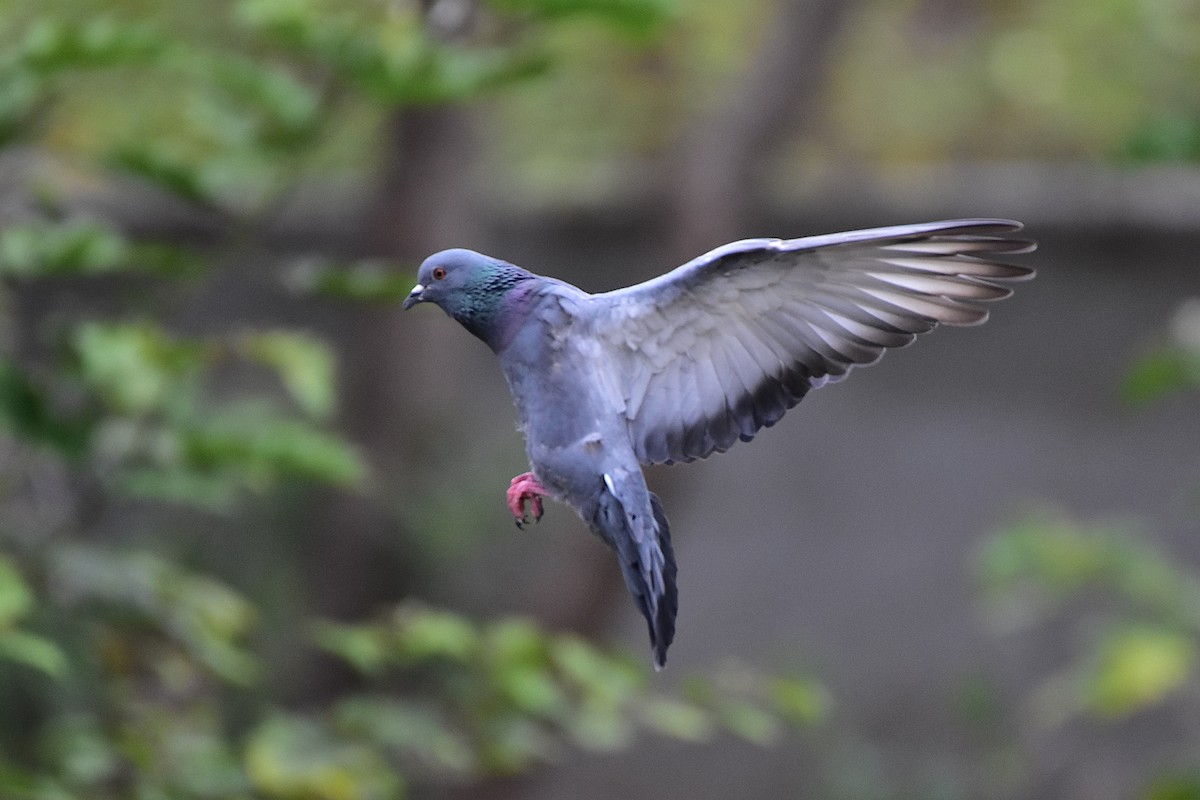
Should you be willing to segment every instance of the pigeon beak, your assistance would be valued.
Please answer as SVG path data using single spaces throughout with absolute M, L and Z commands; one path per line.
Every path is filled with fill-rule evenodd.
M 402 305 L 402 310 L 407 310 L 416 304 L 424 301 L 424 297 L 425 287 L 418 283 L 414 287 L 408 296 L 404 301 Z

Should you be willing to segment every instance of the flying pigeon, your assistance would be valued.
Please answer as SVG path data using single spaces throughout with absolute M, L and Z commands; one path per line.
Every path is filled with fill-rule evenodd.
M 887 348 L 902 347 L 938 325 L 975 325 L 987 320 L 987 311 L 976 303 L 1004 299 L 1013 293 L 1003 282 L 1031 278 L 1034 270 L 993 260 L 999 255 L 1031 252 L 1035 242 L 1009 236 L 1022 224 L 1000 219 L 968 219 L 880 228 L 793 239 L 746 239 L 721 246 L 657 278 L 623 289 L 597 294 L 467 249 L 448 249 L 426 258 L 403 308 L 427 301 L 438 306 L 498 354 L 526 441 L 531 471 L 512 479 L 506 502 L 518 525 L 543 517 L 543 496 L 566 502 L 617 555 L 626 585 L 647 621 L 655 668 L 661 669 L 674 636 L 677 608 L 676 567 L 664 508 L 644 480 L 641 465 L 692 461 L 723 451 L 774 424 L 811 389 L 842 379 L 853 366 L 874 363 Z

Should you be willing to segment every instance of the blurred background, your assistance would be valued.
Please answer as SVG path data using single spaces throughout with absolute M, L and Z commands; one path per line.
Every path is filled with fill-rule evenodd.
M 1170 799 L 1200 798 L 1200 298 L 1200 6 L 1193 0 L 213 0 L 5 0 L 0 14 L 0 799 L 722 798 L 729 797 Z M 508 479 L 527 468 L 506 387 L 490 351 L 436 311 L 399 312 L 423 256 L 449 246 L 469 246 L 598 291 L 639 282 L 730 239 L 815 233 L 964 216 L 1020 218 L 1042 248 L 1022 260 L 1040 270 L 980 328 L 939 331 L 807 399 L 760 439 L 703 463 L 648 471 L 671 516 L 680 566 L 681 612 L 669 669 L 652 674 L 644 629 L 611 557 L 566 507 L 552 505 L 538 527 L 517 532 L 502 500 Z

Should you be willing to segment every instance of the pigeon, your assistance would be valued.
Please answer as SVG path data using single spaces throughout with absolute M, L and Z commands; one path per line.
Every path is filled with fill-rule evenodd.
M 1012 236 L 1023 225 L 1003 219 L 960 219 L 789 239 L 752 238 L 723 245 L 665 274 L 627 288 L 595 294 L 469 249 L 449 249 L 430 256 L 419 267 L 416 285 L 403 303 L 404 310 L 422 302 L 436 305 L 497 353 L 512 395 L 531 470 L 511 480 L 506 502 L 519 527 L 542 518 L 545 496 L 568 504 L 616 554 L 627 587 L 647 622 L 654 666 L 661 670 L 674 637 L 678 604 L 676 564 L 664 507 L 643 478 L 642 465 L 694 461 L 725 450 L 777 422 L 812 389 L 843 379 L 854 366 L 875 363 L 886 349 L 904 346 L 939 324 L 962 326 L 984 323 L 989 312 L 978 304 L 1011 296 L 1007 282 L 1033 277 L 1033 269 L 996 260 L 997 256 L 1031 252 L 1036 243 Z

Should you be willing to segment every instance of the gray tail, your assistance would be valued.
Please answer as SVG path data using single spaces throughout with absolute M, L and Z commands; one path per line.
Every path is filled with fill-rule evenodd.
M 658 545 L 663 557 L 663 564 L 661 570 L 661 579 L 662 592 L 658 599 L 656 614 L 652 618 L 643 608 L 643 613 L 648 620 L 656 670 L 660 670 L 665 666 L 667 650 L 673 640 L 675 632 L 675 622 L 678 610 L 677 569 L 675 557 L 670 537 L 669 525 L 660 500 L 654 493 L 649 493 L 657 531 Z
M 647 491 L 652 512 L 652 520 L 639 519 L 614 493 L 606 491 L 602 493 L 596 520 L 598 531 L 617 552 L 625 582 L 637 605 L 647 622 L 656 671 L 665 666 L 667 650 L 674 638 L 678 602 L 676 576 L 677 570 L 666 517 L 658 497 Z

